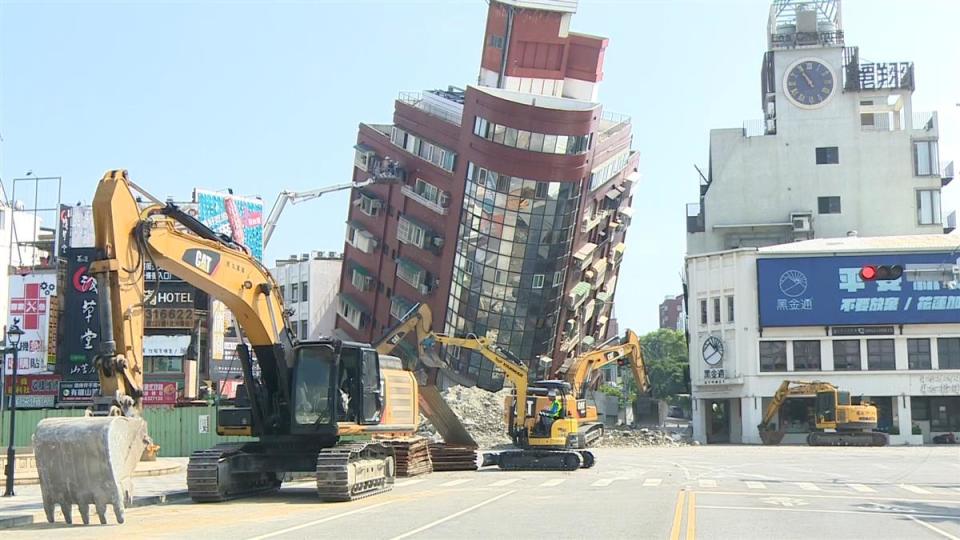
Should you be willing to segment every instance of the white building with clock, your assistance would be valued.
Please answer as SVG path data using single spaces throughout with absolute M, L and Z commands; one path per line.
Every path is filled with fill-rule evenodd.
M 892 248 L 869 237 L 917 235 L 918 244 L 901 240 L 898 254 L 933 247 L 943 253 L 947 246 L 939 192 L 952 178 L 953 163 L 942 166 L 938 150 L 939 129 L 937 113 L 913 110 L 914 64 L 899 60 L 865 62 L 858 49 L 845 43 L 838 0 L 773 0 L 768 23 L 768 50 L 761 59 L 761 118 L 737 128 L 710 130 L 709 164 L 700 180 L 700 202 L 687 205 L 687 310 L 695 437 L 702 442 L 759 442 L 756 428 L 765 402 L 785 378 L 826 379 L 859 395 L 880 397 L 882 425 L 898 443 L 928 440 L 946 426 L 960 432 L 960 372 L 942 372 L 936 361 L 918 361 L 916 373 L 902 373 L 920 353 L 906 348 L 925 348 L 927 358 L 943 343 L 942 366 L 952 366 L 954 338 L 960 367 L 960 329 L 949 316 L 931 327 L 901 312 L 934 306 L 946 308 L 959 300 L 922 295 L 924 283 L 903 285 L 916 297 L 895 297 L 890 290 L 865 297 L 855 274 L 838 274 L 856 267 L 818 268 L 818 296 L 807 295 L 812 277 L 801 268 L 785 268 L 777 274 L 773 324 L 763 324 L 759 319 L 761 303 L 775 297 L 769 290 L 765 300 L 758 292 L 758 260 L 804 245 L 820 263 L 848 249 L 858 254 L 869 244 L 878 254 Z M 806 428 L 802 400 L 795 400 L 785 422 L 795 422 L 785 441 L 800 440 Z M 838 293 L 848 286 L 857 289 L 845 297 L 825 297 L 829 279 Z M 861 308 L 875 317 L 846 319 Z M 776 314 L 808 317 L 777 321 Z M 822 238 L 840 245 L 816 244 Z M 844 339 L 844 332 L 865 332 Z

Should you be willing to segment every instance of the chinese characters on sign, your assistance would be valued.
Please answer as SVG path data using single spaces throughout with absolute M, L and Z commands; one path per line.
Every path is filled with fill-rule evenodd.
M 46 372 L 49 323 L 51 313 L 50 304 L 51 297 L 56 294 L 56 275 L 52 272 L 35 272 L 23 275 L 17 274 L 10 276 L 8 327 L 16 322 L 24 332 L 18 348 L 18 373 L 26 374 Z M 12 372 L 12 354 L 8 354 L 5 361 L 6 374 Z
M 865 90 L 886 89 L 913 88 L 913 62 L 886 62 L 884 63 L 863 63 L 859 65 L 859 88 Z
M 99 348 L 99 336 L 100 330 L 98 288 L 97 281 L 88 272 L 89 263 L 94 256 L 94 248 L 76 248 L 70 247 L 65 258 L 67 265 L 67 282 L 62 297 L 64 308 L 60 325 L 56 372 L 68 380 L 95 380 L 97 376 L 94 368 L 93 359 Z
M 57 400 L 60 404 L 90 404 L 94 395 L 98 395 L 100 391 L 100 385 L 98 381 L 61 381 L 59 385 L 59 394 Z
M 960 395 L 960 374 L 933 374 L 931 375 L 923 375 L 919 376 L 919 393 L 922 395 Z
M 143 403 L 146 405 L 174 405 L 177 400 L 177 383 L 173 382 L 145 382 L 143 386 Z
M 908 281 L 902 277 L 896 280 L 863 282 L 859 276 L 860 269 L 867 264 L 938 264 L 953 263 L 956 257 L 949 254 L 932 252 L 895 255 L 782 258 L 764 258 L 757 261 L 761 326 L 848 325 L 852 326 L 885 324 L 924 323 L 960 323 L 960 290 L 948 289 L 939 282 L 929 281 Z

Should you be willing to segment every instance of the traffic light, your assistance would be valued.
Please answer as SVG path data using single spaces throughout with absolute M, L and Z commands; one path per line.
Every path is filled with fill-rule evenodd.
M 904 269 L 902 265 L 866 265 L 861 268 L 859 275 L 862 281 L 887 281 L 900 279 L 903 274 Z

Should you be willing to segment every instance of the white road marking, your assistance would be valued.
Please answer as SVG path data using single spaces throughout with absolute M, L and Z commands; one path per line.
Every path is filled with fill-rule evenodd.
M 929 523 L 923 521 L 911 515 L 907 515 L 907 517 L 915 522 L 944 537 L 950 540 L 960 540 L 957 536 L 951 534 Z
M 745 485 L 750 489 L 766 489 L 766 487 L 762 482 L 752 481 L 744 481 Z
M 623 477 L 615 477 L 613 478 L 609 478 L 598 480 L 590 486 L 597 487 L 605 487 L 610 485 L 614 482 L 618 480 L 627 480 Z
M 699 482 L 699 486 L 702 488 L 713 488 L 717 487 L 717 481 L 712 479 L 700 479 Z
M 899 512 L 869 511 L 857 510 L 841 510 L 810 508 L 812 509 L 800 508 L 766 507 L 745 507 L 714 505 L 697 505 L 698 510 L 708 509 L 715 510 L 728 510 L 761 511 L 794 512 L 819 513 L 844 514 L 869 515 L 888 515 L 912 517 L 912 515 Z M 956 515 L 936 514 L 924 514 L 920 517 L 931 518 L 936 518 L 950 520 L 956 520 Z M 950 537 L 953 540 L 960 540 L 960 538 Z
M 877 491 L 865 485 L 861 484 L 847 484 L 848 486 L 856 491 L 864 493 L 870 493 Z
M 916 486 L 904 484 L 900 484 L 899 487 L 908 491 L 919 494 L 931 494 L 931 492 L 925 489 Z
M 554 479 L 551 479 L 544 482 L 539 485 L 539 487 L 552 487 L 557 486 L 565 482 L 567 480 L 563 478 L 558 478 Z
M 795 484 L 802 489 L 808 491 L 817 491 L 821 489 L 814 484 L 809 482 L 795 482 Z
M 656 487 L 662 484 L 662 479 L 656 478 L 647 478 L 649 479 L 645 479 L 643 483 L 643 487 Z
M 447 482 L 440 485 L 442 487 L 451 487 L 461 485 L 472 481 L 472 478 L 465 479 L 461 479 L 453 480 Z
M 413 479 L 395 483 L 394 486 L 395 488 L 411 486 L 425 481 L 425 479 Z
M 506 479 L 500 480 L 490 484 L 490 487 L 501 487 L 506 486 L 519 481 L 519 478 L 513 478 L 511 479 Z
M 470 507 L 432 522 L 413 530 L 390 539 L 393 540 L 400 540 L 414 535 L 474 510 L 493 502 L 501 498 L 514 494 L 518 490 L 512 490 L 500 494 Z
M 249 540 L 262 540 L 286 534 L 291 532 L 310 527 L 330 521 L 370 510 L 392 503 L 397 501 L 386 501 L 380 503 L 360 508 L 306 523 L 272 532 L 267 534 L 250 538 Z
M 863 495 L 858 497 L 858 500 L 868 500 L 904 502 L 908 502 L 937 503 L 951 505 L 955 505 L 959 502 L 955 499 L 908 498 L 900 497 Z M 747 491 L 710 491 L 708 495 L 757 496 L 761 496 L 761 494 Z M 834 499 L 849 500 L 850 494 L 827 495 L 819 494 L 805 494 L 801 495 L 805 498 Z M 772 495 L 795 496 L 797 493 L 767 493 L 762 496 Z

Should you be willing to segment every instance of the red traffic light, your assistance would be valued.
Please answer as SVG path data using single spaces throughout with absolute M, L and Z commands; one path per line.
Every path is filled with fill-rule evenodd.
M 866 265 L 861 268 L 859 275 L 862 281 L 880 281 L 897 280 L 903 275 L 903 265 Z

